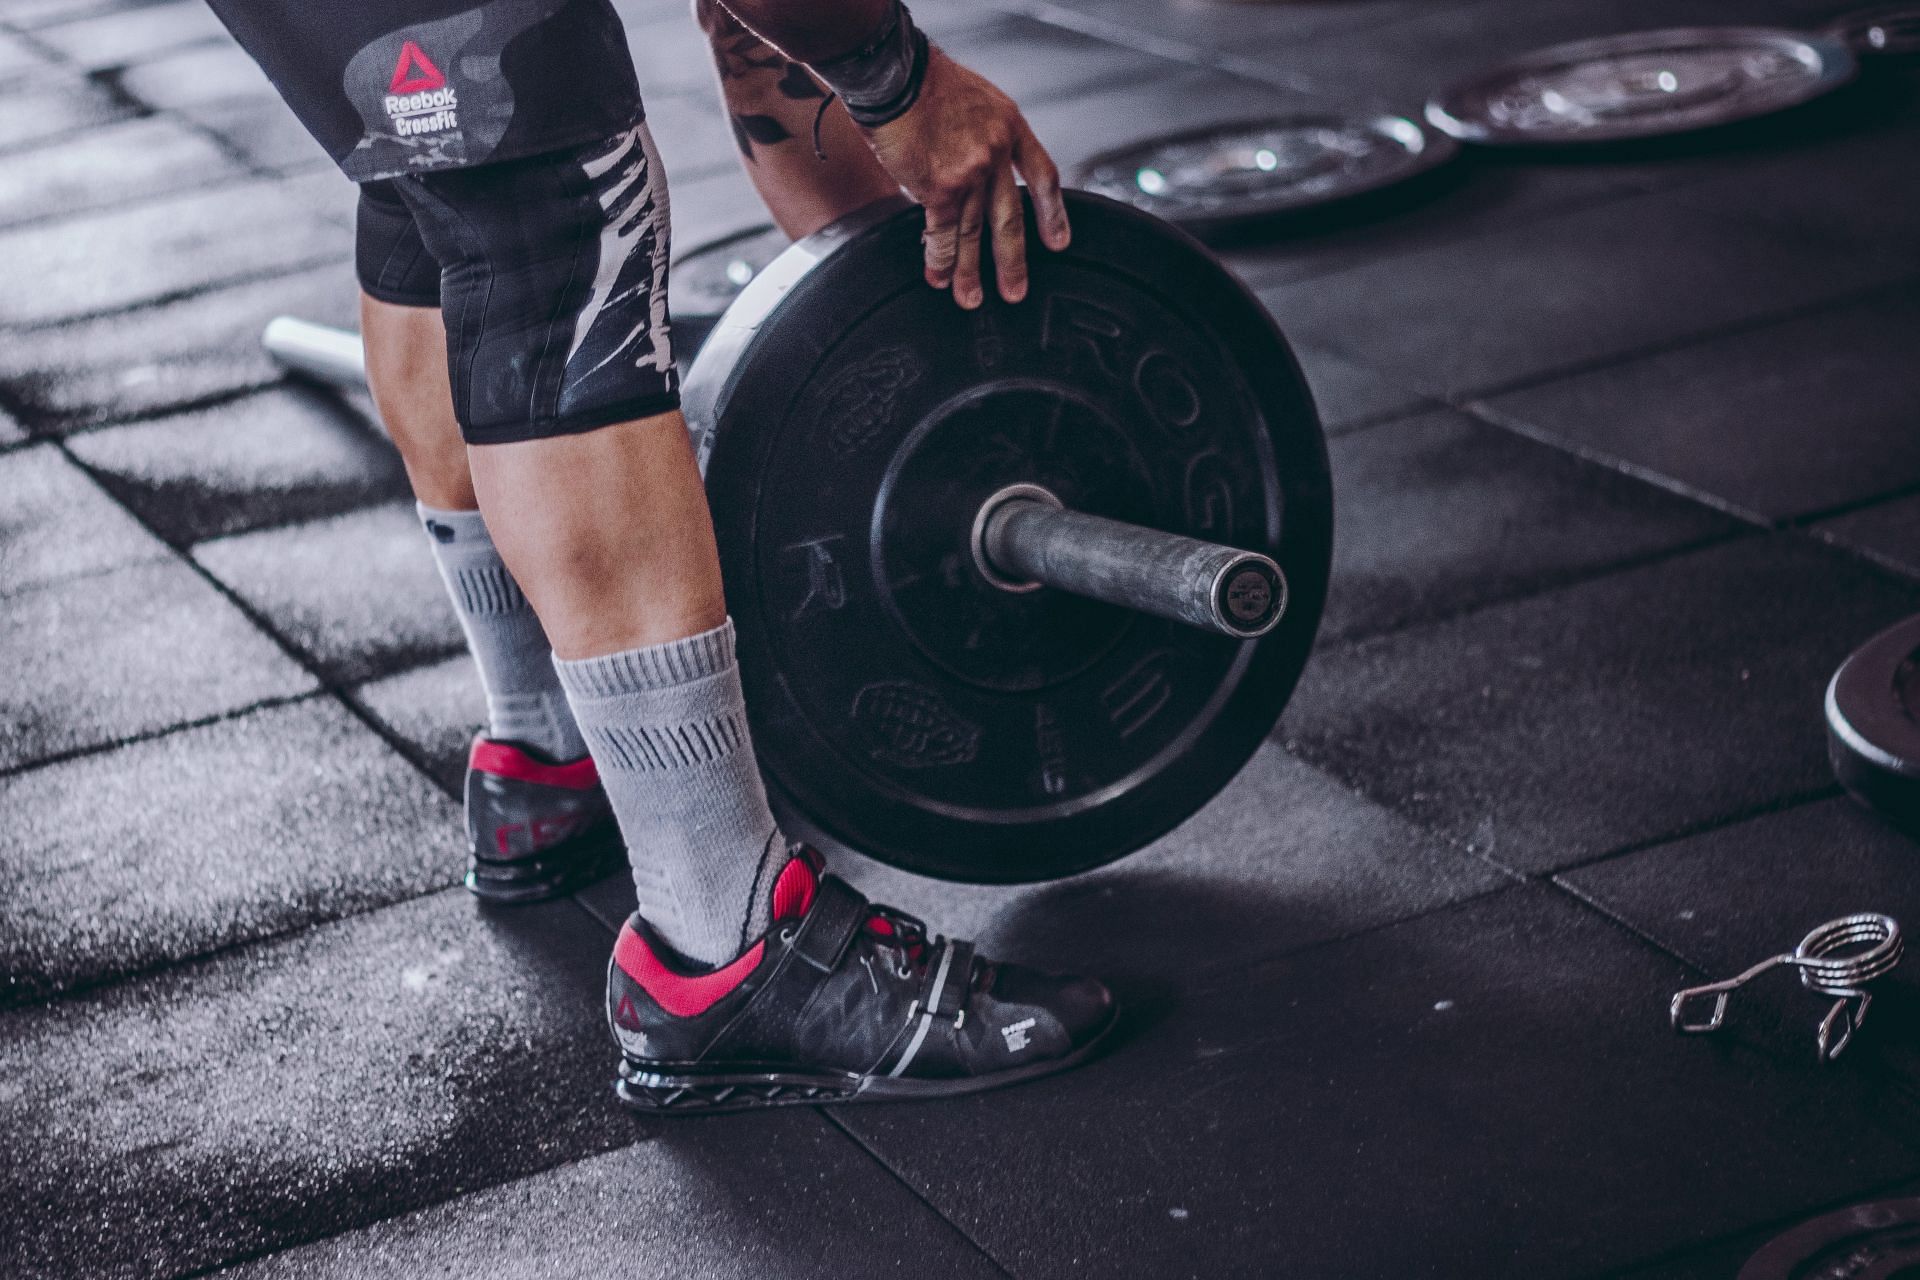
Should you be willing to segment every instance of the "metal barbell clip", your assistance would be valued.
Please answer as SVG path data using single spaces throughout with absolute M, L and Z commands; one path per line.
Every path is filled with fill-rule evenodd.
M 1817 1044 L 1821 1061 L 1835 1060 L 1863 1023 L 1872 999 L 1864 984 L 1891 972 L 1903 955 L 1904 941 L 1896 920 L 1879 913 L 1858 913 L 1824 923 L 1809 932 L 1793 951 L 1764 959 L 1731 979 L 1685 989 L 1675 994 L 1670 1005 L 1670 1022 L 1678 1033 L 1708 1033 L 1723 1025 L 1731 993 L 1776 966 L 1795 967 L 1803 987 L 1836 999 L 1818 1027 Z M 1714 1009 L 1704 1021 L 1688 1022 L 1684 1016 L 1689 1002 L 1712 996 Z

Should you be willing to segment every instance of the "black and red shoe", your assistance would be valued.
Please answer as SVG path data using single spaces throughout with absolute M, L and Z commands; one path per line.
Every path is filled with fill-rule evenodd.
M 592 882 L 625 864 L 624 847 L 591 757 L 563 763 L 548 763 L 520 746 L 480 736 L 472 744 L 465 786 L 465 804 L 470 856 L 465 884 L 476 895 L 493 903 L 522 904 L 547 900 Z
M 803 848 L 781 873 L 773 891 L 773 924 L 768 933 L 732 963 L 705 972 L 686 965 L 637 914 L 622 928 L 609 969 L 607 1016 L 624 1056 L 616 1092 L 627 1107 L 655 1114 L 700 1114 L 781 1105 L 938 1098 L 974 1092 L 1050 1075 L 1081 1063 L 1098 1050 L 1117 1022 L 1117 1005 L 1106 987 L 1090 979 L 1057 976 L 977 957 L 971 943 L 929 936 L 920 920 L 871 903 L 841 879 L 822 875 L 819 855 Z

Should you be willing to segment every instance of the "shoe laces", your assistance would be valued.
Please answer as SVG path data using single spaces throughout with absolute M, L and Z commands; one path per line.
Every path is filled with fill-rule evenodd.
M 903 978 L 911 976 L 914 967 L 923 961 L 930 939 L 926 925 L 918 918 L 898 909 L 871 903 L 864 930 L 878 947 L 891 953 L 895 960 L 895 973 Z

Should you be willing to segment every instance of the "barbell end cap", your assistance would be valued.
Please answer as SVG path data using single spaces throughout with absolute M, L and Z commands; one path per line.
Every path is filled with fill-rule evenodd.
M 1216 576 L 1212 596 L 1215 619 L 1220 629 L 1237 638 L 1251 640 L 1266 635 L 1276 627 L 1284 615 L 1288 601 L 1288 590 L 1285 575 L 1277 563 L 1267 556 L 1249 552 L 1229 561 Z

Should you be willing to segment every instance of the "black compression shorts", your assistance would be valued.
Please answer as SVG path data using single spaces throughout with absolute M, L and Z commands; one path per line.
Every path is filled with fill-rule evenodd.
M 393 304 L 442 307 L 448 337 L 449 367 L 456 416 L 468 443 L 490 444 L 567 434 L 668 411 L 680 402 L 665 289 L 670 246 L 669 207 L 665 174 L 644 121 L 594 144 L 465 169 L 403 177 L 362 187 L 356 254 L 361 283 L 370 295 Z
M 639 115 L 639 92 L 621 23 L 608 0 L 210 0 L 210 5 L 308 129 L 356 182 L 512 159 L 608 139 Z

